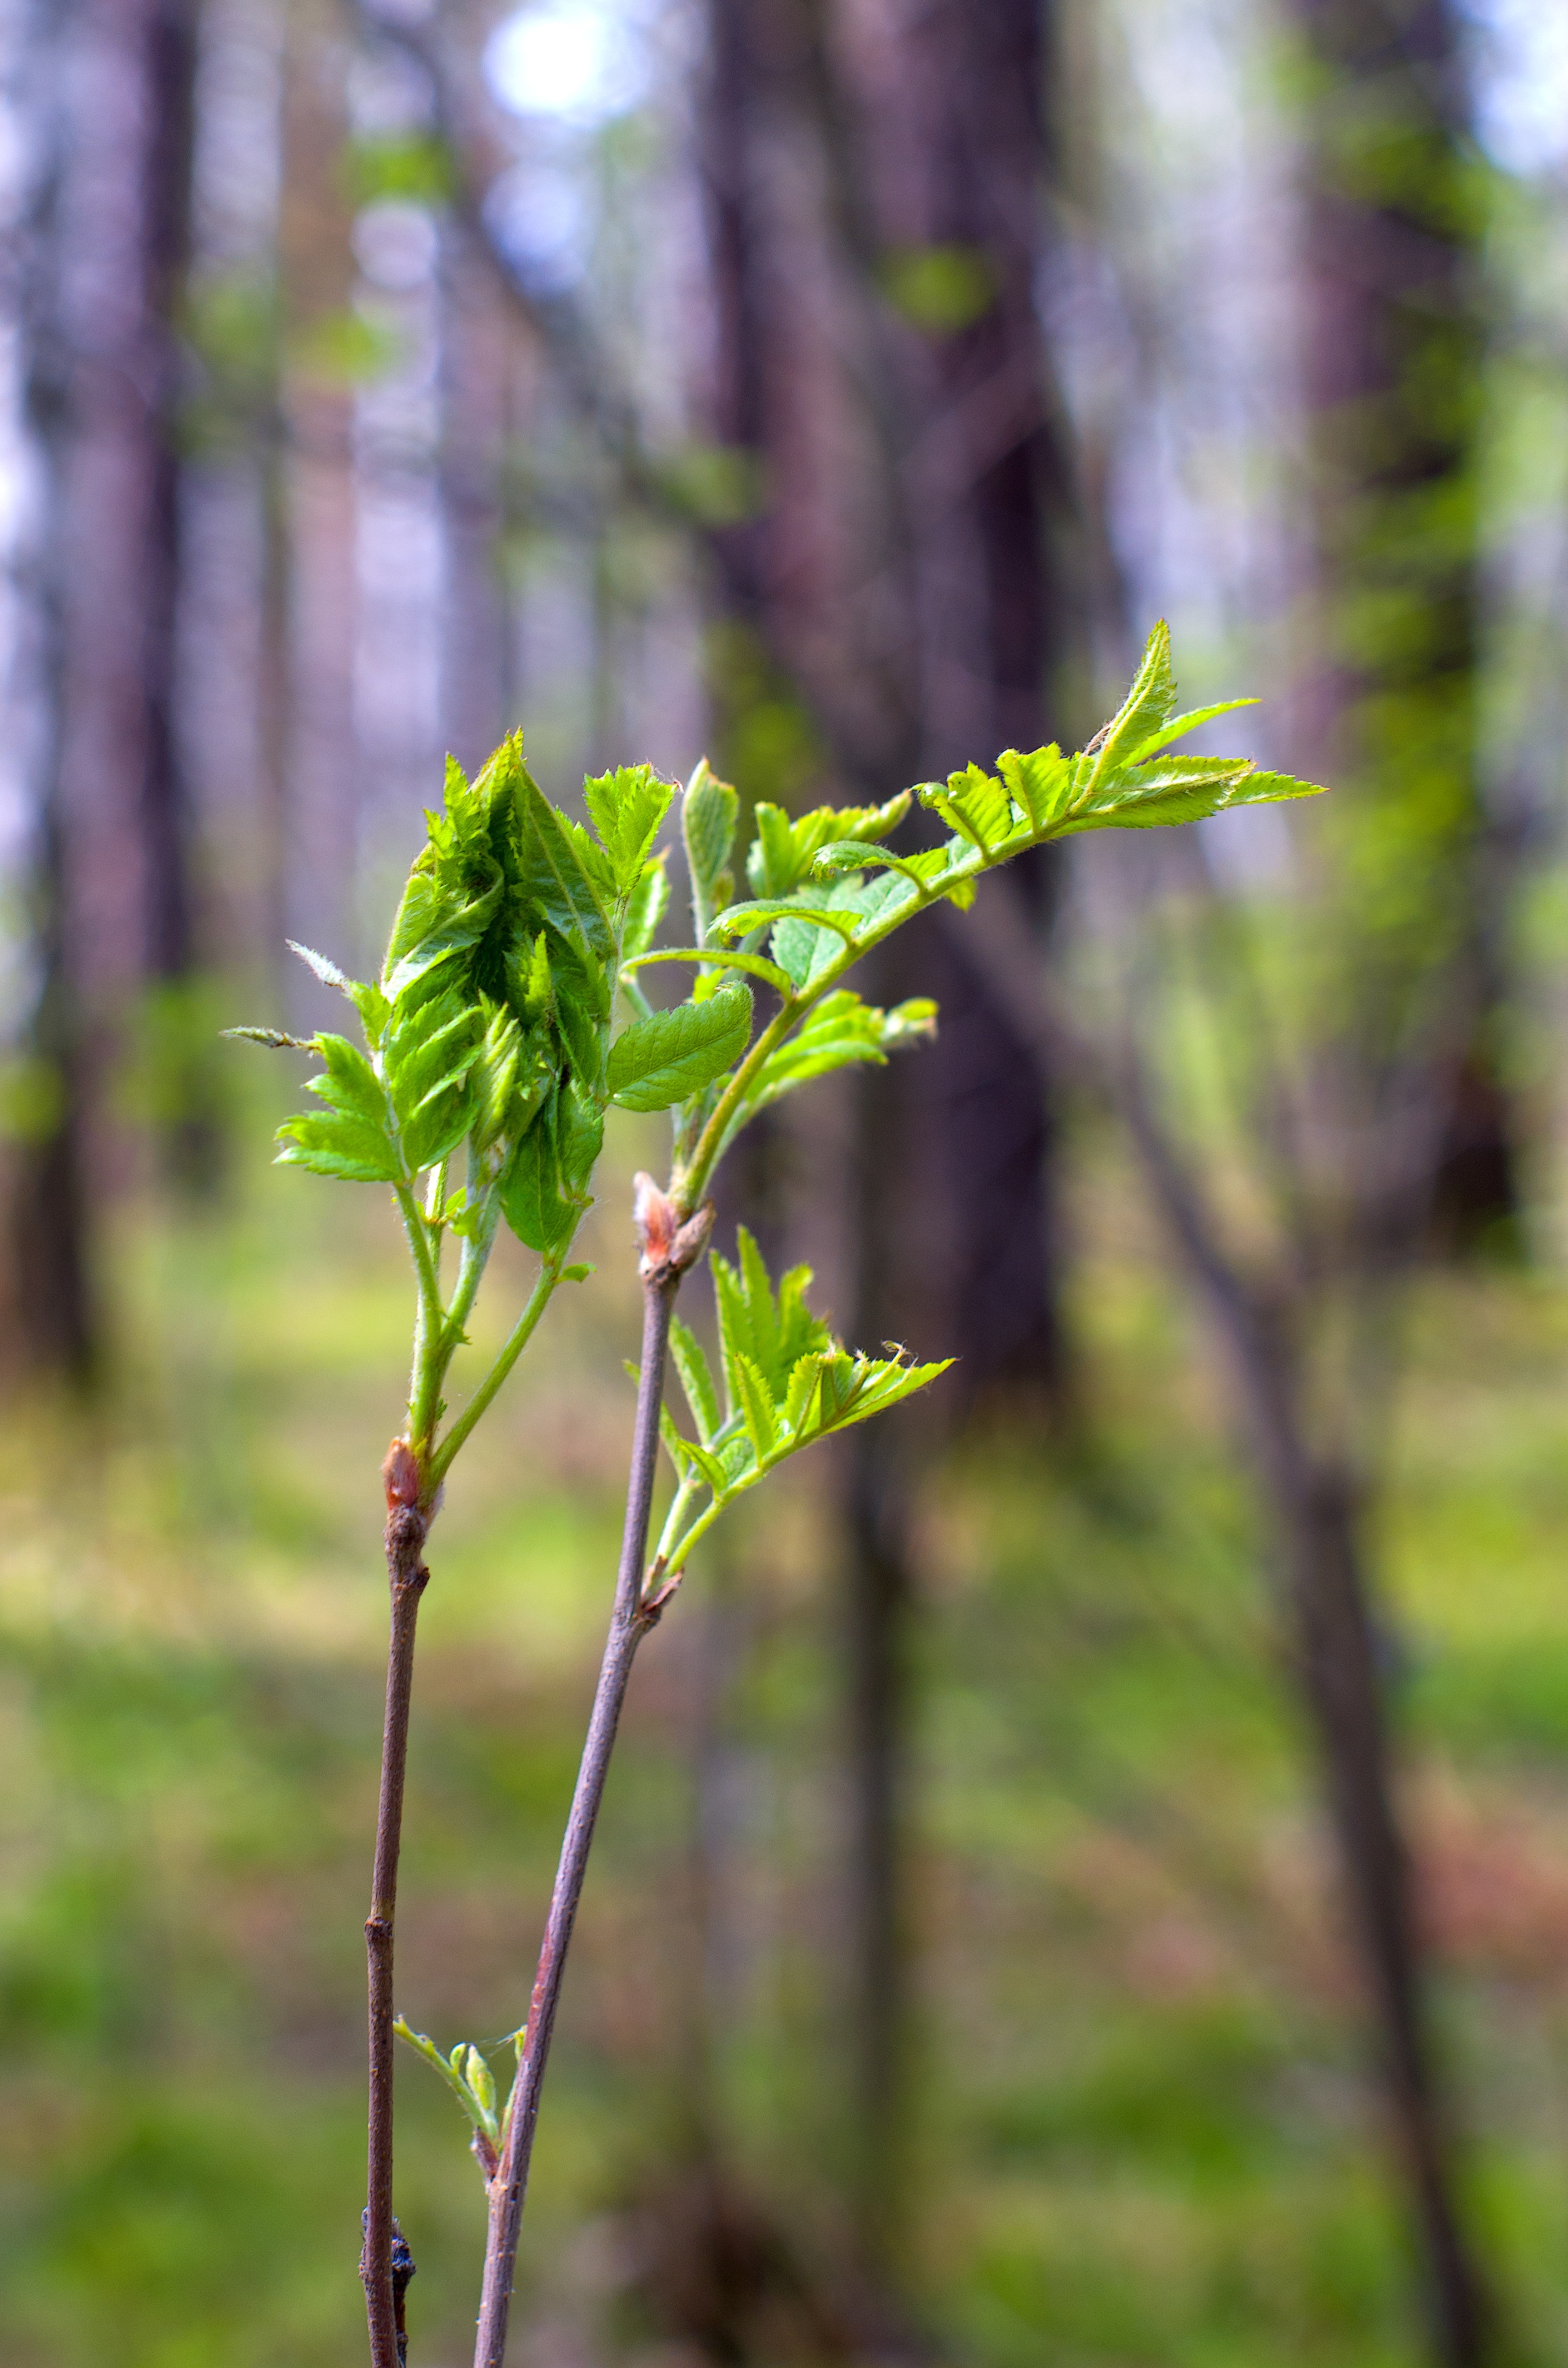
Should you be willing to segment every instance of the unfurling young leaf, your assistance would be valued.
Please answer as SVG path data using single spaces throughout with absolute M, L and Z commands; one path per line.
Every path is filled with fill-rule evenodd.
M 952 829 L 970 841 L 987 859 L 998 853 L 1013 828 L 1013 813 L 1008 794 L 1002 782 L 971 763 L 961 772 L 951 773 L 945 790 L 932 783 L 920 791 L 921 803 L 939 812 Z
M 647 861 L 629 900 L 622 939 L 622 964 L 643 955 L 652 945 L 669 900 L 670 890 L 665 856 L 661 855 Z
M 570 1237 L 588 1203 L 587 1185 L 602 1142 L 603 1118 L 597 1102 L 570 1081 L 552 1092 L 515 1149 L 500 1180 L 500 1205 L 508 1226 L 528 1247 L 544 1255 L 556 1250 Z
M 818 852 L 835 840 L 870 842 L 883 839 L 908 814 L 912 793 L 904 791 L 880 807 L 817 808 L 794 822 L 779 806 L 759 802 L 755 814 L 758 835 L 747 857 L 746 876 L 756 898 L 767 902 L 789 897 L 808 875 Z
M 693 1333 L 677 1315 L 671 1320 L 670 1350 L 699 1440 L 705 1444 L 720 1428 L 721 1417 L 718 1395 L 706 1355 Z
M 715 910 L 732 901 L 733 885 L 730 866 L 739 808 L 738 791 L 714 775 L 704 757 L 696 768 L 687 786 L 682 803 L 682 833 L 691 886 L 694 934 L 700 940 L 706 934 Z
M 616 890 L 621 898 L 629 897 L 637 885 L 654 837 L 674 796 L 673 785 L 658 778 L 650 765 L 640 765 L 585 781 L 584 793 L 591 821 L 610 862 Z
M 396 1115 L 406 1171 L 411 1176 L 446 1157 L 464 1137 L 474 1112 L 465 1089 L 467 1077 L 481 1053 L 480 1013 L 449 989 L 424 1002 L 396 1006 L 384 1042 L 383 1064 L 387 1091 Z
M 415 2032 L 401 2015 L 392 2025 L 394 2033 L 431 2066 L 452 2091 L 475 2131 L 481 2134 L 494 2153 L 501 2141 L 494 2077 L 486 2061 L 472 2044 L 460 2042 L 447 2056 L 428 2036 Z
M 733 1496 L 751 1487 L 779 1463 L 826 1434 L 885 1410 L 923 1388 L 947 1369 L 946 1364 L 910 1365 L 900 1353 L 884 1360 L 847 1355 L 805 1302 L 811 1270 L 793 1269 L 774 1289 L 754 1239 L 742 1227 L 738 1234 L 738 1265 L 714 1256 L 711 1266 L 728 1401 L 722 1416 L 702 1351 L 684 1326 L 672 1327 L 672 1351 L 699 1434 L 696 1441 L 681 1434 L 666 1413 L 663 1435 L 679 1482 L 653 1565 L 661 1579 L 678 1573 L 694 1545 Z

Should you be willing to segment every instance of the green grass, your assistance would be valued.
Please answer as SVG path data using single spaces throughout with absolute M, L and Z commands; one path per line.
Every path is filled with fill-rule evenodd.
M 358 2359 L 362 1936 L 384 1622 L 376 1469 L 399 1410 L 409 1299 L 395 1237 L 370 1199 L 267 1171 L 222 1222 L 138 1223 L 119 1247 L 122 1383 L 108 1411 L 17 1421 L 6 1463 L 0 1665 L 0 2324 L 15 2368 L 323 2368 Z M 1300 1725 L 1280 1674 L 1253 1507 L 1202 1343 L 1136 1228 L 1093 1229 L 1081 1292 L 1085 1423 L 1071 1447 L 1028 1437 L 971 1441 L 926 1489 L 915 1787 L 921 2066 L 910 2163 L 912 2289 L 950 2358 L 972 2368 L 1412 2368 L 1421 2349 Z M 1568 2014 L 1567 1290 L 1553 1278 L 1502 1272 L 1433 1287 L 1419 1308 L 1382 1531 L 1384 1569 L 1410 1645 L 1403 1697 L 1449 2050 L 1473 2142 L 1474 2204 L 1528 2358 L 1568 2348 Z M 614 1559 L 635 1314 L 617 1182 L 590 1254 L 600 1259 L 458 1470 L 433 1542 L 414 1747 L 399 1984 L 405 2012 L 441 2039 L 498 2039 L 521 2017 Z M 720 2123 L 735 2180 L 827 2291 L 843 2259 L 842 1813 L 832 1522 L 808 1475 L 723 1550 L 739 1642 L 725 1713 L 725 1853 L 712 2030 Z M 642 1660 L 583 1919 L 524 2250 L 521 2358 L 686 2363 L 659 2281 L 636 2271 L 634 2231 L 676 2191 L 693 2039 L 688 1852 L 710 1572 L 699 1569 Z M 400 2206 L 415 2249 L 413 2368 L 466 2360 L 482 2222 L 480 2186 L 450 2101 L 412 2059 L 403 2070 Z M 778 2309 L 754 2351 L 770 2368 L 819 2356 Z

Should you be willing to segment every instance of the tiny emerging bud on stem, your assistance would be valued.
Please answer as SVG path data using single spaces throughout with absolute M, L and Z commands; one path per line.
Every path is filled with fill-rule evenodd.
M 400 1508 L 412 1508 L 418 1504 L 420 1490 L 420 1475 L 417 1462 L 407 1441 L 400 1437 L 391 1443 L 381 1468 L 388 1513 Z
M 649 1174 L 640 1170 L 634 1178 L 634 1220 L 641 1249 L 640 1272 L 643 1280 L 663 1282 L 686 1272 L 699 1260 L 711 1234 L 716 1213 L 712 1201 L 704 1202 L 685 1223 L 678 1223 L 675 1205 Z

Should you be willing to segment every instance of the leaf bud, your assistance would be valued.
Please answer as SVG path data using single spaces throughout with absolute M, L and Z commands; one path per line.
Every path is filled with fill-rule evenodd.
M 383 1463 L 381 1474 L 389 1512 L 400 1508 L 414 1508 L 418 1504 L 420 1490 L 420 1474 L 417 1462 L 408 1442 L 399 1437 L 392 1442 Z

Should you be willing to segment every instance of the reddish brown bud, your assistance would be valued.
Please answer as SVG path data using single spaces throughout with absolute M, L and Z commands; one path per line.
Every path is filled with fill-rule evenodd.
M 412 1508 L 417 1505 L 420 1490 L 420 1476 L 417 1463 L 407 1441 L 399 1437 L 392 1442 L 383 1463 L 381 1473 L 389 1512 L 398 1508 Z
M 676 1230 L 676 1216 L 673 1205 L 651 1175 L 639 1170 L 633 1179 L 634 1193 L 633 1214 L 642 1257 L 642 1270 L 645 1276 L 667 1265 Z
M 715 1214 L 712 1202 L 706 1202 L 682 1223 L 675 1205 L 649 1175 L 640 1170 L 634 1178 L 634 1215 L 642 1253 L 640 1271 L 643 1279 L 667 1282 L 671 1277 L 684 1273 L 699 1258 L 710 1235 Z

